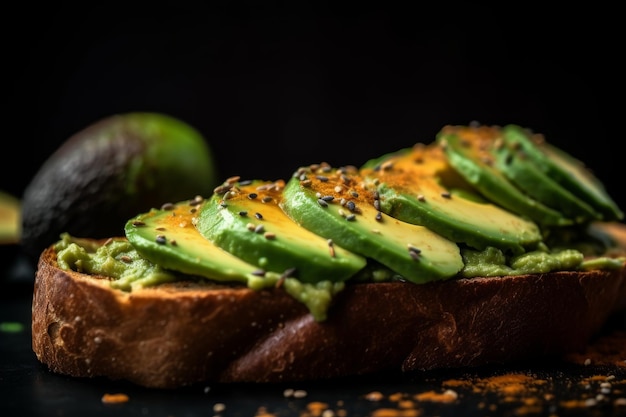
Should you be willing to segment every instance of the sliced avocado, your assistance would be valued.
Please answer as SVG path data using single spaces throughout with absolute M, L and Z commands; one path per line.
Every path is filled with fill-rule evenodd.
M 590 204 L 575 195 L 549 175 L 541 168 L 548 162 L 544 161 L 538 162 L 533 159 L 525 147 L 519 141 L 511 139 L 511 135 L 505 129 L 502 136 L 503 140 L 496 143 L 489 149 L 494 157 L 496 167 L 512 182 L 527 194 L 554 209 L 560 211 L 567 217 L 571 218 L 577 223 L 583 223 L 592 220 L 599 220 L 601 216 Z
M 196 226 L 200 233 L 223 249 L 244 260 L 259 267 L 281 271 L 292 271 L 289 275 L 294 277 L 305 283 L 313 283 L 326 280 L 336 282 L 345 281 L 365 267 L 367 262 L 365 258 L 340 247 L 302 227 L 285 214 L 279 205 L 283 198 L 284 180 L 274 182 L 257 180 L 243 182 L 227 180 L 223 186 L 217 188 L 205 205 L 201 208 Z
M 503 138 L 514 147 L 519 147 L 534 164 L 538 168 L 548 176 L 579 198 L 583 200 L 601 214 L 603 221 L 623 220 L 624 214 L 608 194 L 603 185 L 583 163 L 566 152 L 548 143 L 542 135 L 536 134 L 531 134 L 528 130 L 516 125 L 508 125 L 503 128 Z
M 564 217 L 562 213 L 543 204 L 539 201 L 530 197 L 510 182 L 508 178 L 494 166 L 494 159 L 489 150 L 496 141 L 500 140 L 501 131 L 498 127 L 478 126 L 445 126 L 437 136 L 437 141 L 442 147 L 451 166 L 484 196 L 493 202 L 516 214 L 527 217 L 541 225 L 554 226 L 564 226 L 573 224 L 572 220 Z
M 167 269 L 203 277 L 218 281 L 242 282 L 253 288 L 272 286 L 280 279 L 281 274 L 263 270 L 230 254 L 206 239 L 199 233 L 195 226 L 199 209 L 207 203 L 198 198 L 169 205 L 137 215 L 125 224 L 125 235 L 140 255 L 151 262 Z
M 421 226 L 411 224 L 393 218 L 381 212 L 377 207 L 379 203 L 375 192 L 363 188 L 364 183 L 356 167 L 332 168 L 325 163 L 307 167 L 301 167 L 287 183 L 281 205 L 284 211 L 300 225 L 340 246 L 373 259 L 390 268 L 406 279 L 416 283 L 449 278 L 457 274 L 463 267 L 463 263 L 458 245 Z
M 381 210 L 391 216 L 406 222 L 424 226 L 454 242 L 466 244 L 479 250 L 489 246 L 510 250 L 514 253 L 522 253 L 538 244 L 543 239 L 536 223 L 514 214 L 494 204 L 482 200 L 478 197 L 467 198 L 471 191 L 463 189 L 464 193 L 454 193 L 454 185 L 463 181 L 447 161 L 442 149 L 435 143 L 428 145 L 419 143 L 403 152 L 397 152 L 382 160 L 377 159 L 375 163 L 367 162 L 361 169 L 362 175 L 376 186 L 380 197 Z

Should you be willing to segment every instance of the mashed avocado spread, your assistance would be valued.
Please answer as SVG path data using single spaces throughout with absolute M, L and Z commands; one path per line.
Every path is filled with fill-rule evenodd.
M 91 240 L 76 238 L 64 233 L 56 244 L 57 261 L 60 268 L 93 275 L 99 275 L 111 278 L 111 287 L 130 292 L 135 289 L 152 286 L 181 279 L 181 275 L 153 263 L 141 257 L 131 244 L 125 239 L 110 239 L 104 244 L 98 244 Z M 467 249 L 462 250 L 465 266 L 459 275 L 467 278 L 542 273 L 563 270 L 617 269 L 623 266 L 624 258 L 595 257 L 589 260 L 585 260 L 583 253 L 574 249 L 566 249 L 550 252 L 543 245 L 539 249 L 508 258 L 500 249 L 489 247 L 482 251 Z M 303 283 L 294 278 L 286 278 L 283 283 L 284 288 L 292 297 L 306 305 L 317 320 L 324 320 L 333 297 L 343 289 L 346 284 L 323 281 L 313 284 Z M 369 268 L 352 279 L 356 282 L 379 282 L 395 280 L 402 277 L 380 266 Z M 256 290 L 261 288 L 256 280 L 253 286 Z M 275 285 L 275 281 L 269 280 L 266 286 Z M 187 274 L 184 279 L 190 279 Z

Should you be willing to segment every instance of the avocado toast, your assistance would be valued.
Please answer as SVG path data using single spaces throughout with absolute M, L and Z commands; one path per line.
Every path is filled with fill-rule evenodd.
M 447 126 L 431 144 L 420 144 L 375 158 L 359 166 L 334 167 L 323 162 L 296 168 L 288 179 L 272 180 L 229 178 L 209 195 L 163 205 L 127 220 L 124 237 L 96 241 L 63 234 L 62 239 L 44 251 L 40 259 L 33 302 L 33 348 L 39 359 L 54 371 L 75 376 L 102 376 L 125 379 L 147 386 L 169 388 L 203 381 L 238 382 L 270 382 L 337 377 L 391 369 L 414 370 L 498 363 L 536 356 L 556 355 L 581 348 L 612 313 L 625 305 L 624 251 L 612 231 L 621 229 L 621 212 L 589 172 L 584 173 L 592 190 L 585 197 L 565 180 L 556 185 L 583 202 L 585 210 L 573 212 L 520 186 L 506 171 L 509 158 L 499 158 L 497 151 L 508 127 Z M 560 163 L 559 168 L 565 176 L 572 165 Z M 145 358 L 146 349 L 156 349 L 159 353 Z

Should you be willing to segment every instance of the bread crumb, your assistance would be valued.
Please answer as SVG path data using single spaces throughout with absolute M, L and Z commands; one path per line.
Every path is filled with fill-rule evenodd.
M 123 403 L 128 402 L 129 398 L 127 394 L 121 393 L 117 393 L 113 394 L 105 393 L 102 397 L 101 401 L 106 404 Z

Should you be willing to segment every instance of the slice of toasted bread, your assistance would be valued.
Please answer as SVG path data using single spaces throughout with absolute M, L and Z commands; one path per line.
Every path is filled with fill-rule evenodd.
M 419 285 L 406 282 L 350 284 L 337 297 L 325 322 L 315 322 L 305 306 L 279 288 L 256 291 L 243 287 L 182 282 L 165 284 L 128 293 L 111 288 L 108 278 L 59 269 L 54 248 L 50 247 L 41 254 L 36 275 L 32 311 L 32 347 L 38 359 L 52 371 L 77 377 L 103 377 L 128 380 L 147 387 L 174 388 L 201 382 L 274 382 L 322 379 L 394 369 L 409 371 L 495 364 L 580 351 L 601 328 L 607 318 L 626 305 L 626 271 L 622 270 L 555 273 L 488 278 L 456 279 Z

